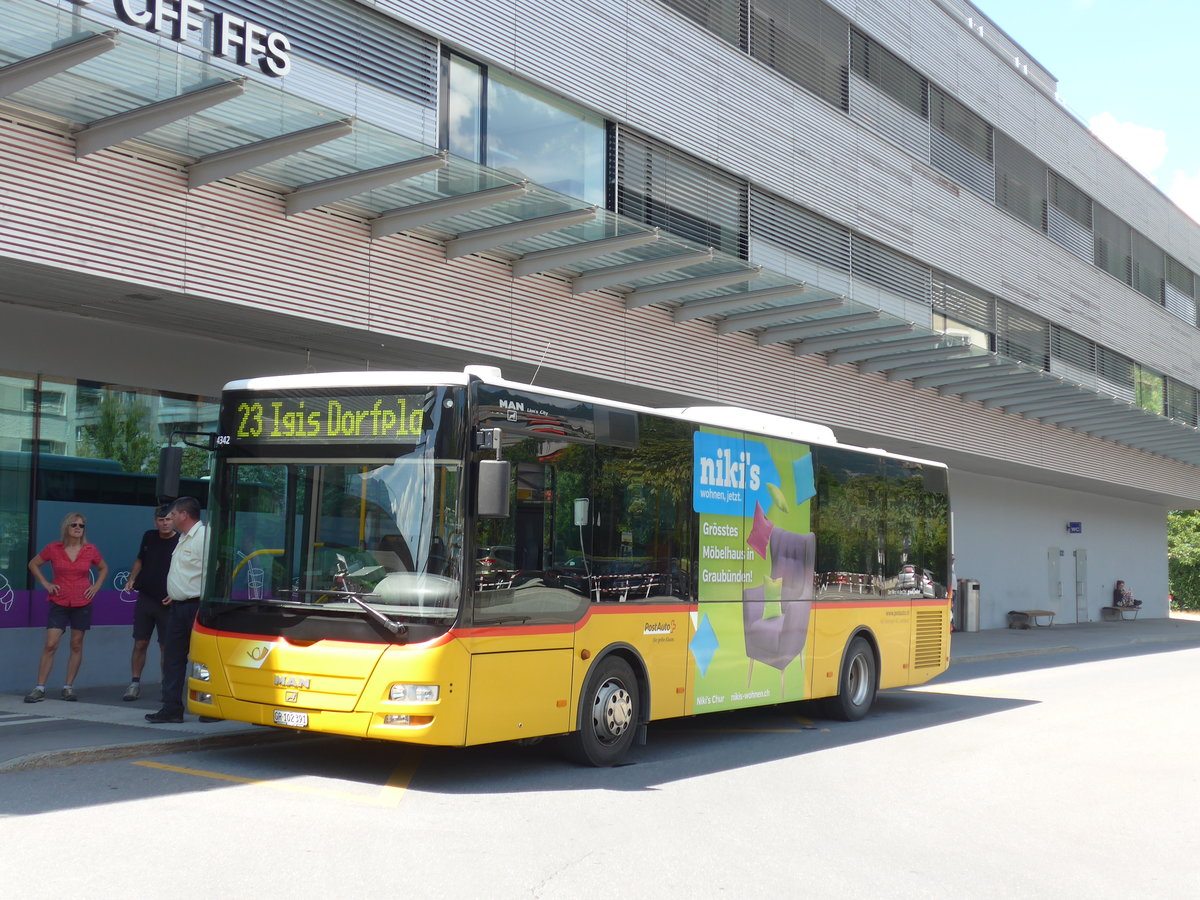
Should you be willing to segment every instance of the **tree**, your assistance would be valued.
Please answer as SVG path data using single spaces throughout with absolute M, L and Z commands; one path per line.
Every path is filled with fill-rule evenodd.
M 1168 563 L 1169 589 L 1177 609 L 1200 609 L 1200 510 L 1170 512 L 1168 518 Z
M 158 441 L 151 427 L 149 410 L 142 401 L 128 399 L 107 392 L 97 404 L 95 421 L 84 426 L 79 448 L 80 456 L 117 461 L 127 472 L 153 472 L 157 466 Z
M 192 447 L 185 447 L 181 464 L 181 476 L 185 478 L 200 479 L 209 477 L 212 461 L 212 453 L 206 450 Z

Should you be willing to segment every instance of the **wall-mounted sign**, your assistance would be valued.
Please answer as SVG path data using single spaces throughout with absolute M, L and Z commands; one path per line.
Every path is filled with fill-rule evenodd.
M 214 55 L 235 61 L 242 66 L 256 66 L 267 75 L 277 77 L 287 74 L 291 67 L 289 39 L 286 35 L 227 12 L 209 12 L 201 0 L 113 0 L 114 13 L 121 20 L 155 34 L 167 36 L 179 43 L 205 44 Z M 76 0 L 89 5 L 94 0 Z
M 1067 532 L 1071 534 L 1082 534 L 1082 522 L 1067 522 Z

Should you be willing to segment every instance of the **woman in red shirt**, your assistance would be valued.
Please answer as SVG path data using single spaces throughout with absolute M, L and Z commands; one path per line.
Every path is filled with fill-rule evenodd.
M 70 653 L 64 686 L 61 695 L 63 700 L 77 700 L 73 684 L 81 664 L 84 634 L 90 628 L 93 597 L 107 578 L 108 568 L 97 548 L 86 541 L 86 520 L 81 513 L 70 513 L 63 520 L 60 541 L 50 543 L 29 562 L 29 568 L 35 578 L 47 592 L 50 604 L 45 645 L 40 659 L 37 685 L 25 698 L 25 702 L 37 702 L 45 698 L 45 687 L 60 641 L 67 628 L 71 629 Z M 41 570 L 47 562 L 51 566 L 54 581 L 47 580 Z M 89 570 L 97 568 L 97 578 L 92 582 Z

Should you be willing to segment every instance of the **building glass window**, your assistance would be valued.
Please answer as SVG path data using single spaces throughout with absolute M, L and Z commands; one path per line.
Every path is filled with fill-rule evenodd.
M 28 601 L 21 592 L 26 588 L 28 553 L 28 542 L 31 482 L 31 446 L 34 439 L 34 416 L 36 409 L 36 383 L 32 378 L 0 372 L 0 628 L 6 625 L 21 626 L 28 624 Z
M 483 135 L 484 108 L 483 101 L 483 71 L 481 66 L 452 54 L 448 59 L 446 80 L 448 89 L 445 107 L 446 136 L 443 144 L 455 155 L 474 162 L 481 162 L 484 154 Z
M 836 107 L 844 110 L 848 108 L 847 90 L 849 65 L 849 21 L 820 0 L 749 0 L 749 52 L 753 56 Z
M 875 41 L 855 29 L 850 29 L 851 67 L 853 71 L 916 115 L 922 118 L 928 118 L 928 81 L 910 66 Z
M 1096 265 L 1127 284 L 1131 283 L 1131 230 L 1128 224 L 1099 204 L 1093 204 L 1094 224 L 1094 259 Z
M 1134 288 L 1157 303 L 1163 304 L 1163 283 L 1165 276 L 1165 255 L 1161 248 L 1135 230 L 1131 230 L 1131 283 Z
M 997 307 L 996 350 L 1003 355 L 1026 363 L 1040 369 L 1047 369 L 1049 365 L 1049 322 L 1012 304 L 1001 302 Z
M 1057 325 L 1051 325 L 1051 353 L 1053 358 L 1061 360 L 1078 369 L 1088 372 L 1093 372 L 1097 370 L 1096 353 L 1096 346 L 1092 341 L 1075 334 Z
M 1193 426 L 1197 426 L 1198 398 L 1197 389 L 1170 379 L 1167 386 L 1167 415 Z
M 1135 364 L 1127 358 L 1105 347 L 1097 346 L 1097 371 L 1100 376 L 1116 387 L 1116 395 L 1125 399 L 1133 399 L 1125 395 L 1133 393 L 1135 382 L 1134 372 Z
M 732 44 L 744 50 L 745 44 L 744 10 L 742 0 L 664 0 L 665 5 L 671 7 Z
M 1165 378 L 1161 374 L 1135 364 L 1134 369 L 1136 396 L 1136 403 L 1141 408 L 1158 415 L 1163 415 L 1166 408 L 1166 395 Z
M 987 332 L 965 323 L 956 321 L 942 314 L 934 313 L 932 317 L 932 329 L 948 336 L 954 336 L 963 337 L 973 346 L 988 350 L 994 349 L 992 345 L 992 336 Z
M 1045 229 L 1045 210 L 1048 198 L 1046 168 L 1038 159 L 1003 133 L 996 131 L 995 140 L 996 203 L 1025 222 L 1031 227 L 1040 231 Z
M 617 190 L 617 212 L 682 237 L 742 258 L 747 256 L 748 188 L 746 184 L 699 159 L 627 128 L 621 128 L 618 141 Z
M 989 335 L 988 343 L 979 345 L 994 351 L 995 313 L 996 300 L 989 294 L 944 272 L 935 272 L 932 284 L 933 310 L 941 316 L 934 320 L 945 323 L 941 330 L 951 333 L 972 335 L 971 342 L 976 343 L 974 334 Z
M 453 154 L 529 180 L 561 193 L 601 206 L 605 205 L 607 142 L 607 132 L 604 118 L 509 75 L 451 54 L 448 58 L 444 132 L 446 145 Z
M 159 452 L 175 431 L 216 432 L 217 404 L 210 399 L 85 381 L 0 375 L 0 627 L 27 627 L 34 623 L 27 561 L 49 543 L 59 539 L 61 521 L 68 512 L 81 512 L 89 522 L 88 537 L 109 563 L 114 581 L 102 586 L 97 598 L 96 624 L 120 624 L 124 608 L 117 579 L 135 555 L 139 536 L 153 525 Z M 186 447 L 180 491 L 207 504 L 209 452 Z

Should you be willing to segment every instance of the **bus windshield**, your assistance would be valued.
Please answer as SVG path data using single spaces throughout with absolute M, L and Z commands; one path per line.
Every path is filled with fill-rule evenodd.
M 441 620 L 447 625 L 457 617 L 462 591 L 462 458 L 438 456 L 437 421 L 415 430 L 404 445 L 395 441 L 327 443 L 235 440 L 220 455 L 217 473 L 218 489 L 213 511 L 217 534 L 212 582 L 201 619 L 226 611 L 253 607 L 269 616 L 271 607 L 288 616 L 318 613 L 332 623 L 341 618 L 372 620 L 393 634 L 404 633 L 404 622 Z M 237 495 L 242 484 L 266 486 L 270 501 L 260 509 L 221 501 Z M 328 636 L 346 636 L 333 624 Z

